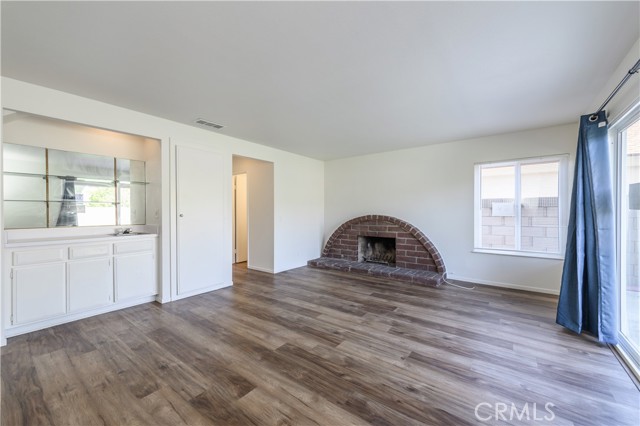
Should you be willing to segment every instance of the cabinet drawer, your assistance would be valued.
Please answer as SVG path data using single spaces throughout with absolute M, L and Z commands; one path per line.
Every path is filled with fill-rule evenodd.
M 140 252 L 152 251 L 154 248 L 155 240 L 149 239 L 145 239 L 145 240 L 117 243 L 114 244 L 114 253 L 117 254 L 131 253 Z
M 57 262 L 66 260 L 65 252 L 64 248 L 47 249 L 23 251 L 17 251 L 13 252 L 13 266 L 18 266 L 35 264 L 44 263 Z
M 69 249 L 69 259 L 80 259 L 109 256 L 111 254 L 110 245 L 106 244 L 102 245 L 87 246 L 71 247 Z

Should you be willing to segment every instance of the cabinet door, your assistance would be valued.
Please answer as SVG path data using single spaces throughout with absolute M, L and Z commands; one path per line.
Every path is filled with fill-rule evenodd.
M 66 276 L 64 263 L 52 263 L 54 264 L 35 265 L 13 269 L 13 324 L 24 324 L 66 314 Z
M 111 260 L 110 258 L 100 258 L 96 259 L 68 262 L 68 268 L 69 296 L 69 308 L 70 312 L 79 311 L 104 306 L 113 303 L 113 274 Z
M 155 269 L 155 257 L 153 253 L 141 253 L 132 255 L 120 256 L 115 256 L 115 273 L 116 293 L 117 301 L 139 297 L 149 296 L 157 294 L 157 287 Z

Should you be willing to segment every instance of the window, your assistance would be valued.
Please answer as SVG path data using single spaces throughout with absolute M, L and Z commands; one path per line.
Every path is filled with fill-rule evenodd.
M 640 373 L 640 104 L 637 107 L 611 127 L 611 135 L 615 141 L 617 182 L 616 187 L 618 211 L 617 216 L 618 266 L 619 288 L 619 302 L 620 346 L 626 358 L 635 369 Z
M 565 217 L 567 210 L 567 155 L 558 156 L 508 161 L 497 163 L 478 164 L 475 168 L 475 205 L 476 209 L 475 224 L 475 251 L 504 254 L 559 258 L 563 255 L 566 235 Z

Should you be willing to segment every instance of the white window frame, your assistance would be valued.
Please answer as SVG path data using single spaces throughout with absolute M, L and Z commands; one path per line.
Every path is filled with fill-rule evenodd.
M 623 144 L 625 142 L 623 134 L 634 122 L 640 118 L 640 99 L 613 121 L 609 127 L 609 140 L 612 145 L 615 186 L 616 221 L 617 279 L 619 294 L 618 301 L 619 325 L 621 329 L 623 322 L 623 308 L 626 304 L 625 294 L 621 291 L 626 275 L 625 267 L 627 259 L 627 240 L 622 231 L 628 226 L 626 213 L 628 200 L 623 192 L 623 172 L 626 167 L 626 161 Z M 619 329 L 619 344 L 615 346 L 633 374 L 640 380 L 640 359 L 627 338 Z
M 564 259 L 567 232 L 569 196 L 569 154 L 557 154 L 554 155 L 478 163 L 474 164 L 474 247 L 473 252 L 515 256 L 556 259 Z M 559 162 L 558 179 L 558 207 L 559 229 L 559 253 L 529 251 L 520 249 L 521 239 L 521 209 L 515 208 L 515 235 L 516 249 L 502 249 L 482 247 L 482 209 L 481 186 L 481 169 L 488 166 L 495 167 L 515 166 L 515 193 L 516 205 L 520 200 L 520 183 L 521 175 L 520 170 L 522 165 L 543 163 L 554 162 Z

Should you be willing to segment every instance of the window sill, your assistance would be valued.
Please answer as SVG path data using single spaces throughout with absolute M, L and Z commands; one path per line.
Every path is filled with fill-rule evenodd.
M 471 251 L 474 253 L 492 254 L 521 257 L 538 258 L 558 260 L 564 260 L 564 255 L 555 253 L 533 252 L 519 251 L 509 250 L 487 249 L 480 248 L 476 248 Z

